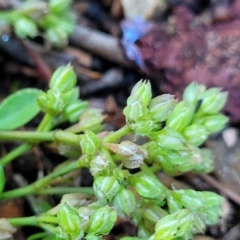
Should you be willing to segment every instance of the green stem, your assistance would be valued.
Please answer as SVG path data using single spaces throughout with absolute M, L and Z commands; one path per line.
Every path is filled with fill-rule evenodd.
M 140 176 L 146 174 L 150 176 L 152 176 L 156 177 L 157 176 L 153 173 L 155 173 L 162 169 L 161 166 L 157 165 L 152 165 L 154 166 L 149 167 L 145 164 L 144 164 L 140 167 L 141 171 L 140 172 L 133 174 L 136 176 Z
M 125 125 L 125 126 L 114 132 L 111 132 L 110 134 L 103 138 L 103 141 L 108 142 L 114 142 L 119 139 L 125 135 L 126 135 L 131 132 L 131 127 L 130 129 L 129 125 Z
M 0 162 L 2 166 L 4 166 L 8 163 L 12 161 L 14 159 L 18 157 L 31 149 L 32 149 L 33 146 L 31 144 L 25 143 L 24 143 L 13 150 L 0 159 Z
M 47 185 L 54 179 L 58 177 L 66 174 L 70 172 L 79 168 L 80 164 L 78 161 L 76 161 L 68 163 L 68 165 L 64 165 L 64 167 L 60 167 L 58 168 L 54 171 L 41 179 L 40 179 L 33 183 L 25 187 L 4 192 L 1 194 L 0 195 L 0 200 L 11 199 L 19 197 L 22 197 L 31 194 L 38 194 L 38 193 L 42 187 Z
M 61 195 L 69 193 L 81 193 L 89 195 L 93 195 L 93 188 L 91 187 L 49 187 L 51 188 L 41 189 L 38 192 L 39 195 L 51 195 L 55 194 L 56 195 Z
M 14 226 L 38 226 L 39 224 L 36 216 L 32 216 L 30 217 L 15 218 L 11 218 L 7 219 L 10 224 Z
M 33 144 L 25 143 L 23 143 L 23 144 L 19 146 L 0 159 L 0 164 L 2 164 L 2 166 L 6 166 L 5 165 L 13 160 L 18 157 L 32 149 L 34 146 Z M 45 131 L 45 132 L 50 130 L 52 126 L 51 123 L 52 118 L 49 114 L 45 114 L 42 120 L 37 129 L 37 131 Z

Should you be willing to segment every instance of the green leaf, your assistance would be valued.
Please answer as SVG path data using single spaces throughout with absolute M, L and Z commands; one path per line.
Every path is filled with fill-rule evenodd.
M 10 130 L 15 129 L 23 125 L 28 122 L 39 113 L 40 109 L 37 103 L 37 99 L 38 95 L 43 91 L 37 89 L 31 88 L 27 88 L 25 89 L 19 90 L 16 92 L 11 94 L 2 101 L 0 105 L 0 130 Z

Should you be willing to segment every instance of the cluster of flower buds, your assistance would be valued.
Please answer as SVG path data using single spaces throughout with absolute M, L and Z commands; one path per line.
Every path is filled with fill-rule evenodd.
M 77 82 L 77 78 L 75 73 L 73 70 L 72 66 L 68 65 L 59 68 L 55 71 L 51 78 L 49 83 L 50 89 L 46 93 L 44 92 L 41 93 L 38 98 L 38 103 L 42 111 L 51 115 L 52 116 L 56 116 L 62 113 L 62 118 L 71 122 L 77 121 L 79 118 L 81 112 L 87 107 L 87 103 L 78 99 L 79 97 L 79 89 L 75 86 Z
M 45 31 L 43 36 L 46 38 L 49 43 L 56 47 L 63 47 L 67 45 L 68 41 L 68 37 L 73 30 L 75 23 L 75 16 L 71 9 L 71 0 L 50 0 L 48 3 L 44 1 L 40 0 L 33 1 L 24 1 L 21 5 L 17 5 L 17 8 L 2 14 L 2 20 L 12 24 L 15 32 L 18 37 L 21 38 L 32 37 L 30 38 L 36 37 L 39 33 L 39 28 Z

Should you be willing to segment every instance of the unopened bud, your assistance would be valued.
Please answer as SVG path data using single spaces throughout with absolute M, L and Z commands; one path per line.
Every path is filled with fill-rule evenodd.
M 141 80 L 134 86 L 131 92 L 131 96 L 136 96 L 139 101 L 140 99 L 140 101 L 144 106 L 148 106 L 152 97 L 151 85 L 149 81 L 145 81 Z
M 223 108 L 226 103 L 227 99 L 227 92 L 221 92 L 221 89 L 219 88 L 210 88 L 203 93 L 202 98 L 202 102 L 200 106 L 199 111 L 204 113 L 211 114 L 215 114 L 219 112 Z
M 88 102 L 79 100 L 78 100 L 73 103 L 72 103 L 66 107 L 65 114 L 68 120 L 72 123 L 77 122 L 79 119 L 81 113 L 87 108 L 88 104 Z
M 202 93 L 205 91 L 205 86 L 203 85 L 198 84 L 195 82 L 193 82 L 187 86 L 183 93 L 183 100 L 192 105 L 194 106 L 192 107 L 196 107 L 197 103 L 201 98 Z
M 118 182 L 114 176 L 97 176 L 94 181 L 93 186 L 94 192 L 98 199 L 101 200 L 110 200 L 118 193 L 121 188 L 120 184 Z
M 108 234 L 113 227 L 116 221 L 117 217 L 117 211 L 112 208 L 108 206 L 104 206 L 104 207 L 99 208 L 95 211 L 93 213 L 90 218 L 88 233 L 93 234 L 100 235 L 98 234 L 104 235 Z
M 96 157 L 91 160 L 90 165 L 90 171 L 93 176 L 96 176 L 101 173 L 109 167 L 110 162 L 108 158 L 105 153 L 101 153 L 96 156 Z
M 86 130 L 84 135 L 80 142 L 81 150 L 82 148 L 82 153 L 88 155 L 92 155 L 99 149 L 100 145 L 100 141 L 98 137 L 97 137 L 95 133 L 91 132 L 90 130 Z
M 168 214 L 167 211 L 163 210 L 162 208 L 157 205 L 152 205 L 150 206 L 145 210 L 143 214 L 145 219 L 146 219 L 155 223 L 156 222 L 161 218 L 167 215 Z
M 172 113 L 167 120 L 166 124 L 167 126 L 180 132 L 181 131 L 191 122 L 193 115 L 194 111 L 193 107 L 186 102 L 184 101 L 182 101 L 177 104 Z
M 57 14 L 59 14 L 60 12 L 60 14 L 65 12 L 67 8 L 68 10 L 69 6 L 70 8 L 71 0 L 50 0 L 49 3 L 49 7 L 51 11 Z
M 49 87 L 54 90 L 57 90 L 61 92 L 65 93 L 73 89 L 77 82 L 77 78 L 75 73 L 71 65 L 66 65 L 68 66 L 63 66 L 58 68 L 53 74 L 50 80 Z
M 182 135 L 186 138 L 188 142 L 196 146 L 199 146 L 205 142 L 208 137 L 209 133 L 206 129 L 205 126 L 198 124 L 195 124 L 188 126 L 184 129 Z
M 161 122 L 167 120 L 167 119 L 172 112 L 175 107 L 177 103 L 177 101 L 178 100 L 174 99 L 174 96 L 169 94 L 165 94 L 161 95 L 152 99 L 149 106 L 149 112 L 152 117 L 155 121 Z
M 13 23 L 15 32 L 18 37 L 21 38 L 32 37 L 30 38 L 36 37 L 38 32 L 37 26 L 30 18 L 24 17 L 20 17 L 22 18 L 19 18 Z
M 188 209 L 182 209 L 175 212 L 160 219 L 157 223 L 155 227 L 155 229 L 154 240 L 165 239 L 175 239 L 173 238 L 183 237 L 187 238 L 189 234 L 191 231 L 193 224 L 193 216 Z
M 113 207 L 117 210 L 121 217 L 130 217 L 131 213 L 135 210 L 136 206 L 136 200 L 134 195 L 130 190 L 123 188 L 121 188 L 121 189 L 115 196 L 112 201 L 112 203 Z
M 59 209 L 57 215 L 58 223 L 61 228 L 67 233 L 76 235 L 81 232 L 80 231 L 81 221 L 79 216 L 77 212 L 77 209 L 71 206 L 66 203 L 64 203 Z
M 144 198 L 151 199 L 158 199 L 159 201 L 164 199 L 165 197 L 165 188 L 160 182 L 157 178 L 146 175 L 141 175 L 143 176 L 135 177 L 133 176 L 131 179 L 131 184 L 139 195 Z
M 68 36 L 66 32 L 62 31 L 62 29 L 58 28 L 48 28 L 47 30 L 46 28 L 45 36 L 48 41 L 54 46 L 60 48 L 62 48 L 66 46 L 68 42 Z

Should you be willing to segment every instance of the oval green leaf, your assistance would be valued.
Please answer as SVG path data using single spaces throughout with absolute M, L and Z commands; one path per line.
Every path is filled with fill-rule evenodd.
M 27 123 L 28 122 L 39 113 L 40 109 L 37 103 L 37 98 L 42 91 L 37 89 L 31 88 L 25 88 L 9 95 L 0 103 L 0 130 L 10 130 L 15 129 Z

